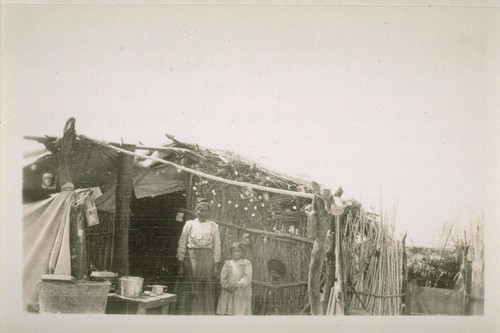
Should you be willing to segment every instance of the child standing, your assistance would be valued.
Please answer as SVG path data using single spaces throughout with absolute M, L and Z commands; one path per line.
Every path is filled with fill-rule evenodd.
M 252 264 L 246 259 L 244 259 L 244 247 L 239 243 L 235 243 L 230 247 L 231 260 L 226 260 L 221 272 L 221 282 L 222 290 L 217 309 L 217 314 L 226 315 L 251 315 L 251 303 L 252 291 L 251 287 L 252 275 Z

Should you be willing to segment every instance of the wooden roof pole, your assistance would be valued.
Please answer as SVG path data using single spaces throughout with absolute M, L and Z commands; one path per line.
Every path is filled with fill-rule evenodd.
M 268 187 L 250 183 L 236 181 L 230 180 L 215 176 L 196 170 L 185 167 L 166 160 L 147 155 L 125 150 L 114 146 L 104 141 L 91 138 L 87 136 L 79 134 L 79 137 L 89 140 L 111 149 L 130 155 L 148 159 L 153 160 L 160 163 L 173 166 L 180 170 L 205 178 L 228 184 L 237 186 L 246 187 L 267 192 L 280 194 L 311 199 L 314 199 L 315 194 L 302 192 L 298 192 Z

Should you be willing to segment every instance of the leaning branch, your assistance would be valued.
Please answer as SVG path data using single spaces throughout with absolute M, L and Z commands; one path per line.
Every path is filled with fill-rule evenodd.
M 298 241 L 306 243 L 313 244 L 314 240 L 304 237 L 288 234 L 281 234 L 273 232 L 262 230 L 249 228 L 240 226 L 225 222 L 217 220 L 211 220 L 214 222 L 223 226 L 237 229 L 245 231 L 250 233 L 262 235 L 271 237 L 277 240 L 282 240 L 291 242 Z M 181 212 L 192 215 L 196 215 L 194 211 L 182 208 L 176 208 Z

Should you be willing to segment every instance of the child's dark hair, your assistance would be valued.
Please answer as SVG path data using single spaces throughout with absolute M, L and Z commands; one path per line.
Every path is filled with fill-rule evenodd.
M 246 253 L 246 251 L 245 247 L 242 243 L 238 242 L 236 242 L 232 244 L 229 250 L 229 252 L 232 256 L 232 254 L 235 249 L 239 249 L 242 254 L 242 257 L 245 257 Z

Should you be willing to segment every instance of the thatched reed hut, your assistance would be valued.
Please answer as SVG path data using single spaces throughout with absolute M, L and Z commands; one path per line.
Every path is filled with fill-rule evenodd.
M 120 274 L 143 276 L 146 284 L 159 283 L 165 284 L 175 291 L 177 264 L 175 260 L 177 241 L 185 221 L 191 218 L 197 198 L 205 198 L 211 202 L 212 219 L 220 225 L 223 259 L 232 243 L 244 239 L 249 241 L 248 256 L 254 268 L 253 287 L 253 314 L 321 314 L 330 310 L 334 281 L 341 280 L 354 291 L 363 292 L 363 283 L 353 286 L 351 274 L 364 274 L 350 271 L 352 258 L 345 254 L 356 247 L 355 236 L 367 237 L 382 234 L 376 216 L 363 212 L 359 203 L 353 200 L 341 200 L 342 212 L 334 215 L 336 204 L 332 193 L 318 184 L 271 171 L 230 152 L 204 148 L 196 144 L 183 143 L 169 136 L 171 143 L 161 147 L 149 147 L 107 143 L 74 133 L 69 154 L 62 157 L 64 138 L 41 138 L 25 137 L 43 143 L 51 153 L 26 166 L 23 171 L 23 196 L 25 202 L 37 201 L 61 189 L 61 163 L 66 163 L 67 175 L 76 188 L 98 187 L 102 195 L 95 200 L 100 223 L 86 228 L 86 265 L 89 269 L 114 271 Z M 337 234 L 344 233 L 343 256 L 334 254 L 332 236 L 337 221 Z M 378 280 L 388 280 L 380 274 L 400 275 L 397 268 L 383 272 L 374 267 L 380 263 L 366 259 L 372 274 L 379 274 Z M 56 179 L 54 186 L 45 188 L 40 185 L 44 174 L 54 175 Z M 356 303 L 354 296 L 364 305 L 359 295 L 346 292 L 342 304 Z M 382 244 L 379 236 L 371 249 L 361 252 L 363 256 L 372 255 Z M 335 280 L 335 266 L 342 267 L 341 262 L 347 268 L 342 272 L 343 278 Z M 338 200 L 342 193 L 340 189 L 335 194 Z M 335 265 L 335 257 L 342 260 Z

